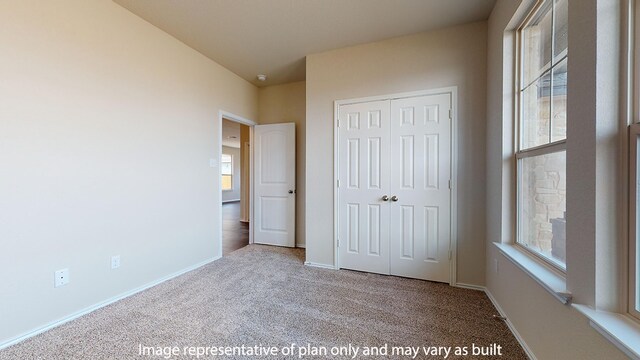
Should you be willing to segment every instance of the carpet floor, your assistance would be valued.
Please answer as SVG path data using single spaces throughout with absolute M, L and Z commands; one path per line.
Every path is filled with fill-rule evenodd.
M 219 260 L 0 351 L 0 359 L 101 359 L 168 358 L 197 359 L 197 351 L 209 353 L 199 358 L 245 359 L 250 358 L 275 359 L 298 358 L 354 358 L 354 350 L 358 347 L 356 358 L 413 358 L 444 359 L 446 348 L 450 347 L 448 358 L 474 358 L 527 359 L 526 355 L 505 324 L 492 318 L 497 312 L 484 292 L 451 287 L 445 284 L 343 270 L 335 271 L 303 266 L 304 250 L 254 245 L 249 245 Z M 278 355 L 256 356 L 256 345 L 273 346 Z M 499 345 L 502 356 L 472 356 L 475 347 L 496 354 Z M 227 356 L 212 356 L 212 347 L 230 352 Z M 440 355 L 430 355 L 434 346 L 441 346 Z M 282 355 L 291 349 L 291 344 L 296 344 L 292 356 Z M 408 347 L 419 347 L 416 357 Z M 466 348 L 467 356 L 454 355 L 457 349 L 461 354 Z M 319 356 L 299 356 L 315 351 Z

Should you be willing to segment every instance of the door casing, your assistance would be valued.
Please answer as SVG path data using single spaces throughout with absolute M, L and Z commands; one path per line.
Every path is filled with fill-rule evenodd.
M 451 96 L 451 169 L 451 179 L 452 185 L 450 203 L 451 201 L 450 216 L 450 232 L 451 236 L 450 249 L 452 253 L 452 257 L 450 263 L 450 279 L 449 284 L 453 286 L 457 285 L 457 279 L 456 275 L 457 263 L 457 166 L 458 158 L 457 145 L 458 141 L 457 110 L 458 106 L 457 101 L 457 86 L 441 88 L 368 97 L 347 99 L 334 101 L 334 177 L 333 181 L 334 223 L 334 269 L 340 269 L 338 240 L 339 204 L 338 200 L 339 192 L 338 186 L 339 174 L 339 155 L 338 151 L 339 127 L 338 128 L 340 106 L 344 105 L 375 101 L 390 100 L 432 95 L 447 94 Z
M 236 122 L 249 127 L 250 138 L 249 143 L 253 145 L 253 127 L 258 124 L 253 121 L 226 111 L 220 110 L 217 118 L 218 138 L 216 156 L 219 162 L 222 154 L 222 127 L 223 119 L 227 119 L 231 121 Z M 250 176 L 250 180 L 249 184 L 250 190 L 249 199 L 249 244 L 253 244 L 253 195 L 254 189 L 253 176 Z M 222 257 L 222 242 L 223 238 L 222 229 L 222 200 L 220 201 L 218 206 L 220 215 L 217 221 L 218 230 L 218 244 L 219 256 Z M 253 172 L 253 147 L 250 145 L 249 162 L 250 160 L 249 167 L 250 171 Z M 220 200 L 222 199 L 222 191 L 221 186 L 218 186 L 219 198 Z

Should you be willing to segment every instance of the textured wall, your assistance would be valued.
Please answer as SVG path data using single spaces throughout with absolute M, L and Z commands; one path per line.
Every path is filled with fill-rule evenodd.
M 333 191 L 334 101 L 338 100 L 454 86 L 458 86 L 458 214 L 458 282 L 479 285 L 484 285 L 485 178 L 486 32 L 486 21 L 320 53 L 307 56 L 306 189 L 314 189 L 306 194 L 306 227 L 307 261 L 333 266 L 334 260 L 333 223 Z
M 306 138 L 305 134 L 306 124 L 306 99 L 305 95 L 306 87 L 305 81 L 280 85 L 265 87 L 259 89 L 259 98 L 258 107 L 259 111 L 258 120 L 259 124 L 270 124 L 292 122 L 296 123 L 296 240 L 296 246 L 301 247 L 305 247 L 305 225 L 306 221 L 305 210 L 305 201 L 306 197 L 305 184 L 305 150 Z
M 0 132 L 0 222 L 0 274 L 12 273 L 0 291 L 0 343 L 29 331 L 193 265 L 219 256 L 219 169 L 209 167 L 209 158 L 219 158 L 219 111 L 224 110 L 249 118 L 257 118 L 257 88 L 111 1 L 81 1 L 63 0 L 52 2 L 8 0 L 0 2 Z M 61 288 L 53 288 L 53 271 L 63 268 L 70 269 L 71 283 Z M 121 255 L 121 268 L 110 270 L 111 255 Z
M 498 0 L 490 18 L 488 28 L 487 141 L 487 258 L 486 277 L 487 287 L 527 345 L 538 359 L 626 359 L 627 357 L 590 326 L 588 319 L 569 306 L 561 303 L 531 277 L 499 252 L 492 242 L 514 242 L 515 178 L 513 155 L 513 74 L 514 44 L 513 31 L 536 1 L 532 0 L 519 1 Z M 593 39 L 585 37 L 580 44 L 569 40 L 569 54 L 588 68 L 592 59 L 576 55 L 573 46 L 580 46 L 587 54 L 594 50 Z M 583 185 L 589 188 L 590 178 L 577 176 L 566 180 L 567 192 L 576 198 L 582 196 Z M 576 244 L 567 255 L 581 262 L 589 262 L 588 258 L 580 258 L 581 253 L 590 251 L 586 237 L 577 234 L 574 238 Z M 594 71 L 572 72 L 575 67 L 569 66 L 568 82 L 570 87 L 583 81 L 590 81 L 596 78 Z M 593 87 L 585 86 L 583 90 L 573 93 L 569 90 L 569 98 L 574 97 L 575 105 L 584 107 L 591 102 L 585 94 L 593 91 Z M 577 109 L 568 104 L 569 139 L 572 139 L 571 126 L 580 127 L 585 118 L 577 115 Z M 568 268 L 568 275 L 578 282 L 594 280 L 594 275 L 575 268 Z M 594 146 L 594 142 L 576 142 L 574 153 L 576 157 L 589 156 L 587 149 Z M 568 222 L 584 229 L 583 234 L 589 234 L 592 224 L 576 221 L 575 213 L 568 209 Z M 587 16 L 576 15 L 588 27 L 594 19 L 593 13 Z M 597 210 L 592 206 L 583 206 L 582 212 L 593 213 Z M 581 7 L 585 2 L 570 2 L 570 6 Z M 570 23 L 569 32 L 571 37 L 572 27 Z M 585 164 L 590 162 L 584 157 Z M 586 195 L 587 202 L 591 195 Z

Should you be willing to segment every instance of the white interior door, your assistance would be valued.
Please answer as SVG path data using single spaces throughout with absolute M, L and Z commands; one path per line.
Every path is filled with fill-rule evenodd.
M 389 203 L 382 198 L 389 195 L 390 179 L 389 112 L 389 101 L 383 101 L 342 105 L 339 110 L 339 213 L 338 230 L 340 263 L 341 267 L 355 270 L 389 274 Z
M 255 159 L 254 166 L 254 239 L 254 243 L 291 247 L 295 247 L 295 123 L 285 123 L 284 124 L 258 125 L 254 126 L 254 136 L 255 144 L 254 155 Z
M 451 94 L 432 95 L 341 105 L 338 112 L 338 221 L 339 263 L 342 268 L 444 282 L 450 281 L 451 210 L 451 150 L 452 128 L 450 118 Z
M 450 224 L 451 128 L 450 116 L 451 98 L 449 94 L 443 94 L 391 100 L 391 192 L 392 196 L 391 211 L 391 236 L 393 243 L 391 247 L 390 270 L 391 274 L 400 276 L 445 282 L 450 282 Z

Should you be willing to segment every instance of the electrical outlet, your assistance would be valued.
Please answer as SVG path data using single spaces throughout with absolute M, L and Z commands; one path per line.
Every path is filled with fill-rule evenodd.
M 55 271 L 54 276 L 55 281 L 54 282 L 54 287 L 59 287 L 68 284 L 70 281 L 69 269 L 62 269 L 60 270 Z
M 111 257 L 111 269 L 115 269 L 120 267 L 120 255 L 116 255 Z

